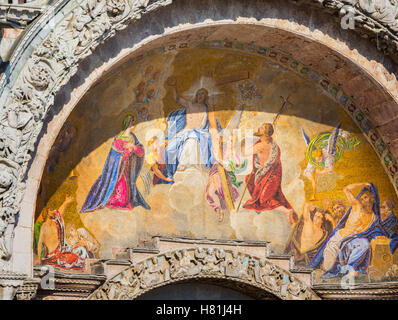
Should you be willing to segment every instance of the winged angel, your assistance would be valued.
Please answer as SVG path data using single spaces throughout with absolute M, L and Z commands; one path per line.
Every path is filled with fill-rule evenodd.
M 303 137 L 307 147 L 306 150 L 306 158 L 308 162 L 307 166 L 304 171 L 304 175 L 311 181 L 313 191 L 311 199 L 312 201 L 316 200 L 317 177 L 321 175 L 329 174 L 333 173 L 335 163 L 340 160 L 345 150 L 350 150 L 354 149 L 362 143 L 357 137 L 351 137 L 348 132 L 341 129 L 341 123 L 339 123 L 332 132 L 323 132 L 310 139 L 304 129 L 302 129 Z

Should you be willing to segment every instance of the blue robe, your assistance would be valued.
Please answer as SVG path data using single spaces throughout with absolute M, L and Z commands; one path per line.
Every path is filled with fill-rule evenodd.
M 179 162 L 185 143 L 188 139 L 196 139 L 199 143 L 200 153 L 202 162 L 206 168 L 210 168 L 214 160 L 212 149 L 212 142 L 209 130 L 209 123 L 208 118 L 203 128 L 197 129 L 191 129 L 179 135 L 177 134 L 183 131 L 186 125 L 186 109 L 182 108 L 170 113 L 167 119 L 168 127 L 166 139 L 169 142 L 165 149 L 167 173 L 173 177 L 178 167 Z M 222 128 L 221 127 L 217 119 L 218 130 Z
M 391 213 L 385 220 L 381 222 L 383 227 L 387 233 L 388 232 L 391 236 L 394 232 L 394 229 L 398 220 L 397 219 L 395 216 L 394 212 L 391 212 Z
M 80 213 L 88 212 L 101 209 L 105 207 L 112 194 L 113 193 L 122 173 L 120 169 L 123 152 L 121 152 L 112 147 L 109 153 L 103 168 L 103 172 L 93 185 L 80 211 Z M 130 192 L 128 193 L 130 198 L 129 201 L 134 207 L 138 206 L 142 206 L 146 209 L 150 210 L 150 206 L 146 202 L 136 186 L 136 182 L 142 167 L 144 161 L 144 157 L 139 157 L 135 154 L 132 154 L 129 159 L 128 166 L 129 177 L 127 177 L 127 186 Z M 131 133 L 136 145 L 142 147 L 142 145 L 133 133 Z
M 385 231 L 389 234 L 389 238 L 391 238 L 390 245 L 389 243 L 391 253 L 394 253 L 398 244 L 398 236 L 395 232 L 395 227 L 398 221 L 398 220 L 393 211 L 392 211 L 390 215 L 383 222 L 382 220 L 382 225 Z
M 393 235 L 386 231 L 380 217 L 380 201 L 377 188 L 371 183 L 371 191 L 374 196 L 375 202 L 373 206 L 373 211 L 376 215 L 376 219 L 368 229 L 361 233 L 347 236 L 341 240 L 339 247 L 339 253 L 333 266 L 320 277 L 328 278 L 345 275 L 351 271 L 357 271 L 366 274 L 369 263 L 371 261 L 372 251 L 370 246 L 371 240 L 378 236 L 383 236 L 394 239 L 398 239 L 398 235 Z M 352 209 L 351 206 L 342 218 L 328 238 L 318 251 L 307 267 L 315 269 L 321 265 L 323 258 L 324 250 L 330 238 L 334 236 L 337 231 L 344 227 Z M 357 197 L 358 200 L 365 190 L 364 187 Z M 392 248 L 390 243 L 391 254 L 393 253 L 396 247 Z

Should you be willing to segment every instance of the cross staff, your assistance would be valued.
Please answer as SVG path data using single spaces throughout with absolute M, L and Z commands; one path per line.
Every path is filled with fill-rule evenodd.
M 292 102 L 288 101 L 291 95 L 289 95 L 286 99 L 282 96 L 280 96 L 282 99 L 283 100 L 282 105 L 279 111 L 274 118 L 273 123 L 272 121 L 272 125 L 275 129 L 278 120 L 280 116 L 286 109 L 288 104 L 292 104 L 290 103 Z M 244 196 L 247 189 L 248 183 L 246 183 L 245 186 L 245 188 L 243 192 L 240 200 L 236 211 L 238 212 L 242 202 Z M 247 180 L 249 182 L 254 172 L 253 170 L 250 174 L 248 179 Z M 272 170 L 275 170 L 275 166 L 274 169 Z
M 225 169 L 220 163 L 217 163 L 217 169 L 220 176 L 221 186 L 223 191 L 228 212 L 234 211 L 235 207 L 232 198 L 231 191 L 228 182 Z M 216 81 L 216 85 L 220 86 L 243 80 L 249 79 L 249 72 L 241 72 L 236 74 L 226 77 L 220 79 Z M 216 119 L 215 114 L 215 110 L 213 106 L 209 112 L 209 126 L 210 132 L 218 132 L 218 128 Z M 217 158 L 223 160 L 222 145 L 222 137 L 220 140 L 212 135 L 218 143 L 217 144 L 214 151 L 216 152 L 218 156 Z

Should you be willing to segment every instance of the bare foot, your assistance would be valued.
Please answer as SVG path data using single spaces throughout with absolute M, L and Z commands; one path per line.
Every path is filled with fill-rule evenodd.
M 296 223 L 298 220 L 297 214 L 294 211 L 294 209 L 289 209 L 288 214 L 287 213 L 289 223 L 292 224 Z
M 355 270 L 351 271 L 348 273 L 349 278 L 350 277 L 354 277 L 359 275 L 359 272 L 357 271 L 353 271 Z
M 178 165 L 177 171 L 185 171 L 186 167 L 182 165 L 180 165 L 179 167 Z
M 221 222 L 222 222 L 224 218 L 224 214 L 223 210 L 219 210 L 219 214 L 218 221 Z

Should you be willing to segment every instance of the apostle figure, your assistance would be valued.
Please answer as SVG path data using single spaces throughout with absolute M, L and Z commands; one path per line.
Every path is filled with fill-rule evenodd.
M 272 137 L 274 131 L 272 123 L 264 123 L 254 135 L 261 138 L 253 145 L 253 170 L 250 175 L 246 176 L 246 184 L 251 197 L 243 206 L 243 208 L 256 211 L 260 213 L 266 210 L 279 210 L 287 216 L 289 223 L 293 224 L 298 220 L 297 215 L 285 197 L 281 189 L 282 171 L 282 166 L 280 158 L 281 154 L 279 147 L 273 140 Z
M 212 141 L 209 129 L 210 124 L 208 114 L 209 109 L 208 92 L 204 87 L 198 90 L 193 101 L 187 101 L 180 96 L 177 87 L 176 79 L 172 77 L 168 79 L 168 85 L 172 87 L 174 96 L 176 103 L 183 107 L 169 114 L 167 121 L 168 125 L 167 136 L 168 143 L 165 150 L 167 169 L 172 178 L 176 171 L 183 171 L 188 167 L 195 167 L 202 165 L 209 169 L 213 161 Z
M 128 114 L 123 121 L 123 130 L 113 141 L 112 146 L 105 163 L 101 176 L 96 180 L 89 193 L 80 211 L 81 213 L 88 212 L 104 208 L 104 207 L 120 209 L 132 209 L 138 206 L 141 206 L 150 211 L 150 207 L 146 202 L 136 186 L 136 182 L 144 162 L 144 148 L 133 132 L 136 119 L 135 114 Z
M 393 210 L 394 209 L 396 204 L 395 204 L 394 200 L 390 199 L 386 199 L 381 205 L 380 211 L 381 223 L 382 226 L 385 231 L 389 234 L 389 238 L 391 238 L 390 245 L 389 243 L 390 249 L 390 250 L 394 250 L 395 248 L 398 244 L 398 235 L 397 237 L 398 231 L 398 220 Z
M 384 229 L 386 231 L 390 234 L 396 233 L 397 222 L 398 220 L 395 215 L 393 209 L 394 209 L 396 204 L 395 204 L 394 200 L 390 199 L 386 199 L 381 205 L 380 208 L 380 212 L 381 222 Z
M 298 223 L 293 228 L 288 241 L 288 245 L 286 246 L 285 253 L 290 253 L 294 254 L 296 265 L 307 265 L 315 255 L 321 246 L 331 233 L 334 227 L 334 220 L 329 211 L 314 206 L 310 203 L 305 203 L 303 214 L 300 218 Z
M 360 183 L 346 186 L 343 190 L 351 206 L 337 225 L 328 239 L 308 265 L 311 269 L 320 267 L 326 272 L 321 276 L 327 278 L 348 275 L 354 276 L 360 273 L 366 274 L 370 261 L 372 255 L 370 243 L 374 238 L 382 236 L 393 239 L 390 243 L 391 255 L 397 247 L 391 245 L 396 242 L 397 235 L 389 233 L 383 226 L 383 222 L 380 213 L 380 202 L 377 188 L 371 183 Z M 356 198 L 352 195 L 353 189 L 361 187 L 363 188 Z

